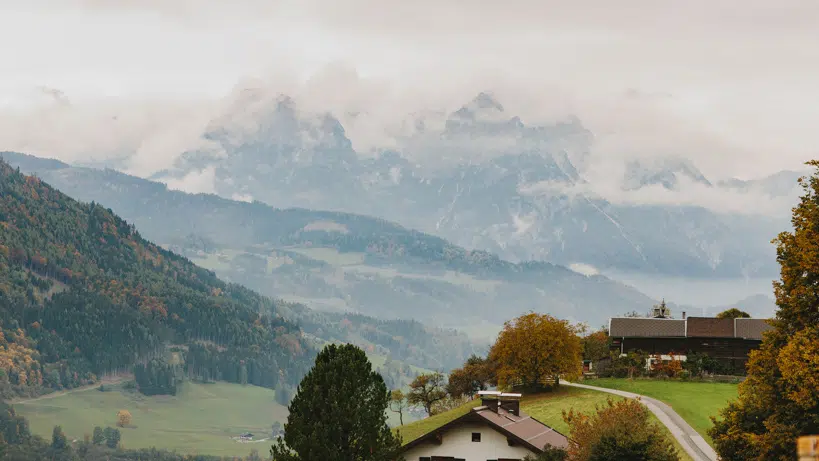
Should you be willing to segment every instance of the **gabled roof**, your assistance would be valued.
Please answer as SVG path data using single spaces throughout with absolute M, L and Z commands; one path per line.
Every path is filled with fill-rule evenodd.
M 726 319 L 703 317 L 692 317 L 686 319 L 687 324 L 686 335 L 688 337 L 728 338 L 734 337 L 734 320 L 730 318 L 724 318 Z
M 669 319 L 641 318 L 610 318 L 609 335 L 613 337 L 686 337 L 685 320 Z
M 739 338 L 761 340 L 763 339 L 763 333 L 773 328 L 773 326 L 765 319 L 736 318 L 734 322 L 735 337 Z
M 486 406 L 480 406 L 472 409 L 469 413 L 428 432 L 403 446 L 404 451 L 408 450 L 423 443 L 435 441 L 447 431 L 463 423 L 485 423 L 508 438 L 536 453 L 542 453 L 546 444 L 561 448 L 569 447 L 567 437 L 520 410 L 517 416 L 499 407 L 497 413 Z
M 610 318 L 609 335 L 613 337 L 627 337 L 665 338 L 672 337 L 683 338 L 688 337 L 711 338 L 737 338 L 755 340 L 762 340 L 764 332 L 772 328 L 767 319 L 753 319 L 749 318 L 723 319 L 708 317 L 689 317 L 685 319 L 642 318 Z

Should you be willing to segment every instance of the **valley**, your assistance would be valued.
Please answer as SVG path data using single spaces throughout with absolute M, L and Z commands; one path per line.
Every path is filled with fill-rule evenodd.
M 204 194 L 188 194 L 167 189 L 166 185 L 112 171 L 77 167 L 9 152 L 3 155 L 26 172 L 34 173 L 67 193 L 86 201 L 99 201 L 135 224 L 145 236 L 215 271 L 221 277 L 248 286 L 270 296 L 298 301 L 322 310 L 354 312 L 383 319 L 402 318 L 489 333 L 508 318 L 532 309 L 598 325 L 611 315 L 653 305 L 657 301 L 628 286 L 598 275 L 583 275 L 565 267 L 541 261 L 509 262 L 491 253 L 463 248 L 443 239 L 381 219 L 352 214 L 298 209 L 275 209 L 259 202 L 246 203 Z
M 105 386 L 104 392 L 96 388 L 48 399 L 14 404 L 17 412 L 28 419 L 33 432 L 44 437 L 49 437 L 55 424 L 62 425 L 69 438 L 83 440 L 84 434 L 91 434 L 95 426 L 116 427 L 116 415 L 119 410 L 128 410 L 133 416 L 132 423 L 121 429 L 123 446 L 130 449 L 157 447 L 189 454 L 198 453 L 227 456 L 247 456 L 254 448 L 260 453 L 266 453 L 269 449 L 273 422 L 286 422 L 287 408 L 275 401 L 275 391 L 255 386 L 246 386 L 221 382 L 205 384 L 185 382 L 175 396 L 145 396 L 132 389 L 123 388 L 122 384 Z M 255 442 L 243 443 L 234 439 L 246 432 L 254 433 Z

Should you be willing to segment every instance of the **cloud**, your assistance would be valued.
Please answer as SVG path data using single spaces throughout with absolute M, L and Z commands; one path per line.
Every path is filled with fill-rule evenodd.
M 591 265 L 582 263 L 574 263 L 567 266 L 573 271 L 582 274 L 582 275 L 591 276 L 600 274 L 599 270 L 595 267 Z
M 581 200 L 603 198 L 613 204 L 626 205 L 666 205 L 703 207 L 715 211 L 724 213 L 786 217 L 790 215 L 791 207 L 797 202 L 800 190 L 795 184 L 790 194 L 773 196 L 760 187 L 741 190 L 709 185 L 694 181 L 684 176 L 677 176 L 677 184 L 673 191 L 658 184 L 644 186 L 635 190 L 623 190 L 621 178 L 616 170 L 609 170 L 610 176 L 603 178 L 599 176 L 591 181 L 571 184 L 559 181 L 544 181 L 520 186 L 519 191 L 522 195 L 535 197 L 542 196 L 565 195 L 575 200 Z
M 214 168 L 210 167 L 198 172 L 192 172 L 179 179 L 171 179 L 167 180 L 167 185 L 170 190 L 178 190 L 190 193 L 196 193 L 215 194 L 214 186 L 215 174 Z M 233 200 L 248 201 L 246 196 L 238 196 Z
M 819 134 L 812 125 L 819 116 L 819 48 L 819 30 L 812 19 L 819 16 L 818 2 L 748 0 L 665 2 L 638 0 L 577 2 L 517 0 L 503 2 L 332 0 L 168 0 L 35 0 L 12 2 L 0 0 L 0 41 L 16 44 L 0 65 L 0 149 L 18 150 L 73 162 L 127 158 L 127 171 L 144 176 L 167 167 L 185 150 L 206 150 L 221 156 L 220 147 L 200 137 L 215 121 L 250 130 L 263 104 L 249 105 L 239 114 L 231 107 L 249 88 L 258 101 L 269 103 L 283 93 L 293 96 L 302 115 L 329 111 L 339 118 L 359 154 L 370 155 L 379 148 L 399 147 L 415 132 L 418 118 L 431 128 L 440 127 L 446 115 L 482 91 L 491 90 L 510 115 L 518 115 L 527 124 L 554 123 L 574 114 L 595 134 L 591 155 L 575 157 L 594 190 L 616 201 L 682 201 L 734 209 L 757 198 L 748 192 L 714 196 L 716 190 L 685 186 L 685 195 L 647 189 L 627 194 L 611 179 L 626 160 L 668 155 L 690 158 L 709 178 L 760 177 L 783 168 L 800 168 L 803 161 L 816 156 Z M 461 143 L 449 147 L 458 155 L 487 151 L 485 142 Z M 408 151 L 423 155 L 425 138 L 419 137 Z M 498 136 L 494 150 L 500 151 L 510 141 Z

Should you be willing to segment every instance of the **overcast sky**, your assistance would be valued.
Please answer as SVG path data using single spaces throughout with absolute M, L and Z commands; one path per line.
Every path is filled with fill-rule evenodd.
M 613 141 L 600 143 L 598 157 L 636 151 L 648 156 L 659 150 L 689 157 L 710 176 L 758 177 L 783 168 L 797 169 L 806 160 L 819 155 L 819 0 L 577 0 L 443 0 L 0 0 L 0 150 L 20 150 L 72 160 L 86 156 L 105 156 L 131 149 L 144 152 L 144 170 L 151 170 L 155 159 L 172 157 L 190 145 L 224 96 L 250 78 L 276 91 L 302 92 L 312 105 L 348 109 L 351 105 L 383 115 L 379 120 L 396 119 L 425 105 L 454 109 L 481 88 L 495 90 L 504 105 L 531 120 L 560 118 L 574 112 L 600 137 L 612 136 Z

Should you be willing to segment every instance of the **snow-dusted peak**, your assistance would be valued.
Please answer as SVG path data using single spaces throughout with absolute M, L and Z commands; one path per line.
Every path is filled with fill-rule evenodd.
M 636 190 L 643 187 L 659 185 L 669 190 L 676 190 L 681 180 L 690 183 L 695 183 L 710 187 L 712 184 L 690 160 L 678 157 L 655 157 L 647 159 L 632 160 L 627 162 L 623 180 L 623 190 Z

